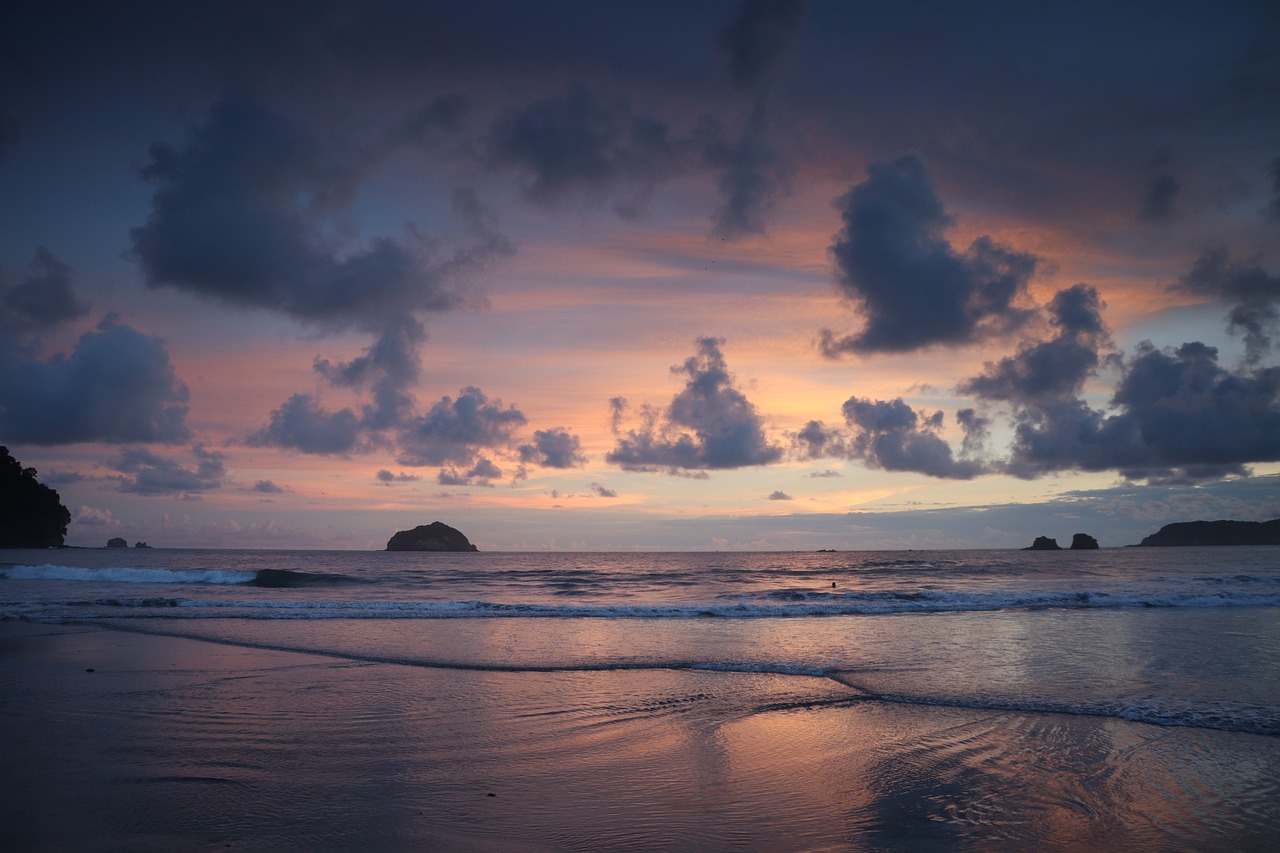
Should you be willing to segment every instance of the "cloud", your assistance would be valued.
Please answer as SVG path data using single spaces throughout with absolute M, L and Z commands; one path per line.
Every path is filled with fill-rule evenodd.
M 157 187 L 147 223 L 132 230 L 133 256 L 141 263 L 148 286 L 175 288 L 237 306 L 267 309 L 328 326 L 380 329 L 388 319 L 409 313 L 448 310 L 469 300 L 461 284 L 467 276 L 511 250 L 503 237 L 477 226 L 474 241 L 449 253 L 411 231 L 398 240 L 380 236 L 356 247 L 330 237 L 337 219 L 350 204 L 373 156 L 352 143 L 331 142 L 252 98 L 237 94 L 214 104 L 207 124 L 194 129 L 182 146 L 156 142 L 141 175 Z
M 492 487 L 494 479 L 501 478 L 502 470 L 487 457 L 479 456 L 467 471 L 459 471 L 454 465 L 443 468 L 438 472 L 437 481 L 440 485 L 455 486 L 473 486 Z
M 1217 364 L 1217 349 L 1194 341 L 1169 352 L 1144 342 L 1125 370 L 1110 402 L 1116 413 L 1107 415 L 1074 398 L 1039 403 L 1016 411 L 1015 438 L 1008 470 L 1019 476 L 1033 477 L 1048 471 L 1076 468 L 1094 471 L 1116 469 L 1128 478 L 1162 482 L 1194 481 L 1245 473 L 1247 463 L 1280 460 L 1280 367 L 1230 373 Z
M 959 384 L 957 391 L 984 399 L 1025 402 L 1059 398 L 1078 393 L 1088 377 L 1094 374 L 1100 363 L 1099 349 L 1110 344 L 1109 336 L 1101 317 L 1103 304 L 1095 288 L 1084 284 L 1077 284 L 1057 293 L 1048 307 L 1049 321 L 1055 332 L 1052 338 L 1022 347 L 1015 356 L 1006 357 L 997 362 L 986 362 L 984 373 Z
M 528 422 L 524 414 L 513 406 L 504 407 L 500 399 L 490 400 L 478 387 L 470 386 L 460 390 L 456 398 L 445 396 L 433 405 L 427 413 L 407 421 L 398 434 L 398 463 L 410 466 L 449 465 L 473 468 L 463 478 L 478 477 L 491 479 L 502 475 L 489 461 L 478 455 L 480 450 L 507 450 L 514 444 L 514 432 Z M 489 463 L 487 468 L 479 463 Z
M 670 138 L 665 123 L 633 113 L 626 100 L 602 96 L 580 85 L 573 85 L 560 94 L 508 112 L 493 123 L 486 143 L 491 164 L 515 167 L 525 173 L 524 193 L 532 202 L 550 207 L 572 193 L 594 200 L 612 198 L 620 215 L 633 216 L 643 208 L 656 184 L 680 173 L 680 144 Z
M 768 220 L 777 202 L 787 191 L 788 166 L 778 151 L 767 142 L 763 107 L 758 107 L 752 114 L 743 133 L 734 141 L 726 140 L 718 123 L 706 118 L 700 127 L 704 148 L 704 160 L 715 172 L 721 202 L 714 215 L 713 234 L 733 240 L 765 232 Z
M 891 401 L 875 401 L 865 398 L 852 397 L 843 404 L 843 414 L 853 434 L 847 443 L 849 457 L 861 459 L 870 466 L 891 471 L 913 471 L 940 478 L 970 479 L 988 470 L 982 462 L 971 459 L 956 459 L 948 443 L 935 433 L 943 426 L 944 417 L 940 410 L 923 417 L 899 398 Z M 968 418 L 957 418 L 962 427 L 973 428 L 974 421 Z
M 1268 207 L 1268 211 L 1272 219 L 1280 220 L 1280 155 L 1272 160 L 1269 168 L 1271 179 L 1271 187 L 1272 199 Z
M 20 139 L 21 134 L 19 121 L 3 109 L 0 109 L 0 165 L 2 165 L 10 150 L 16 147 Z
M 414 399 L 407 389 L 418 380 L 420 372 L 420 345 L 427 335 L 421 323 L 409 315 L 387 320 L 375 342 L 358 357 L 346 362 L 331 362 L 326 359 L 317 359 L 313 366 L 333 386 L 359 389 L 367 385 L 371 390 L 373 402 L 362 409 L 361 426 L 373 430 L 380 430 L 403 423 L 412 413 Z
M 589 485 L 591 490 L 596 496 L 603 498 L 616 498 L 618 494 L 615 490 L 607 488 L 601 484 L 593 482 Z
M 73 292 L 71 269 L 45 248 L 40 247 L 28 268 L 28 272 L 21 282 L 12 286 L 0 281 L 0 332 L 8 331 L 20 334 L 42 331 L 86 314 L 90 307 L 81 301 Z
M 286 489 L 270 480 L 257 480 L 252 488 L 253 491 L 268 494 L 281 494 L 286 492 Z
M 521 462 L 545 467 L 564 469 L 576 467 L 587 463 L 587 458 L 581 451 L 580 437 L 570 433 L 563 428 L 558 427 L 551 429 L 534 431 L 534 443 L 521 445 L 519 451 Z
M 1162 174 L 1149 181 L 1146 187 L 1140 212 L 1141 217 L 1149 222 L 1158 223 L 1169 221 L 1173 215 L 1174 203 L 1181 189 L 1179 182 L 1172 175 Z
M 1176 283 L 1173 288 L 1197 295 L 1210 297 L 1232 304 L 1228 315 L 1230 331 L 1244 330 L 1247 355 L 1250 362 L 1258 362 L 1272 347 L 1271 332 L 1280 318 L 1280 276 L 1269 274 L 1257 264 L 1230 263 L 1226 249 L 1219 247 L 1207 250 L 1197 259 L 1190 272 Z
M 378 481 L 383 484 L 388 485 L 399 482 L 411 482 L 418 481 L 422 479 L 420 475 L 404 472 L 397 474 L 393 474 L 390 470 L 384 469 L 380 469 L 375 476 Z
M 803 460 L 830 458 L 856 459 L 871 467 L 892 471 L 913 471 L 940 478 L 969 479 L 990 470 L 991 466 L 981 460 L 989 422 L 971 409 L 961 409 L 955 417 L 965 435 L 959 459 L 950 446 L 937 432 L 944 425 L 944 415 L 940 410 L 924 417 L 899 398 L 889 402 L 851 396 L 841 407 L 849 430 L 827 426 L 821 421 L 811 420 L 797 432 L 789 434 L 791 454 Z M 808 475 L 812 477 L 839 477 L 839 472 L 828 470 Z
M 651 471 L 666 469 L 668 473 L 725 469 L 768 464 L 781 459 L 782 449 L 768 442 L 761 417 L 753 404 L 735 387 L 720 349 L 723 339 L 702 338 L 696 341 L 697 353 L 672 370 L 673 374 L 687 376 L 685 387 L 661 414 L 648 407 L 642 408 L 640 428 L 620 432 L 615 449 L 606 455 L 606 461 L 628 470 Z M 626 400 L 617 396 L 610 401 L 615 416 L 621 413 Z
M 335 412 L 322 409 L 311 394 L 296 394 L 271 413 L 269 424 L 248 437 L 250 446 L 270 446 L 291 449 L 314 454 L 343 454 L 365 449 L 360 433 L 360 419 L 350 408 L 344 408 Z
M 175 374 L 164 342 L 118 322 L 113 314 L 100 321 L 96 330 L 82 335 L 70 355 L 58 354 L 44 362 L 0 350 L 0 432 L 10 442 L 49 445 L 83 442 L 132 443 L 173 443 L 188 440 L 190 435 L 186 425 L 188 390 Z
M 734 18 L 715 37 L 715 46 L 723 53 L 729 78 L 736 86 L 747 89 L 755 89 L 764 84 L 777 67 L 781 58 L 794 41 L 806 16 L 807 9 L 804 0 L 743 0 Z
M 114 469 L 130 476 L 121 479 L 120 491 L 144 495 L 179 495 L 213 490 L 222 486 L 226 477 L 224 463 L 226 455 L 217 451 L 208 451 L 201 445 L 194 445 L 191 451 L 197 462 L 196 468 L 187 468 L 171 459 L 157 455 L 143 448 L 125 448 L 113 464 Z
M 986 236 L 975 239 L 964 253 L 957 253 L 942 234 L 951 221 L 937 195 L 921 160 L 909 155 L 890 162 L 875 162 L 868 167 L 868 179 L 837 200 L 844 224 L 831 246 L 840 289 L 862 312 L 865 326 L 860 333 L 838 338 L 830 330 L 822 330 L 822 351 L 830 357 L 845 353 L 905 352 L 936 345 L 955 346 L 970 343 L 989 334 L 1008 332 L 1024 324 L 1033 314 L 1016 306 L 1036 270 L 1037 258 L 1000 246 Z
M 767 500 L 774 501 L 788 501 L 793 500 L 792 496 L 780 490 L 776 490 L 767 496 Z
M 823 471 L 813 472 L 807 475 L 810 478 L 839 478 L 843 476 L 841 473 L 832 469 L 824 469 Z

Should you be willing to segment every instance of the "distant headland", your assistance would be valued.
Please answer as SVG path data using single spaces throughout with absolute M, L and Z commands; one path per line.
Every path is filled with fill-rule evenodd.
M 1182 522 L 1165 525 L 1157 532 L 1144 538 L 1138 546 L 1254 545 L 1280 545 L 1280 518 L 1263 522 L 1255 522 L 1227 520 Z
M 479 550 L 466 536 L 456 529 L 436 520 L 431 525 L 421 525 L 409 531 L 398 531 L 388 540 L 386 551 L 474 552 Z

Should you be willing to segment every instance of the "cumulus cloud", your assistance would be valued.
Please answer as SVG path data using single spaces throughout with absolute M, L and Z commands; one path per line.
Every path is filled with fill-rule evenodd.
M 404 472 L 396 474 L 386 469 L 381 469 L 376 472 L 375 477 L 382 484 L 389 485 L 399 482 L 411 482 L 418 481 L 422 479 L 420 475 Z
M 523 188 L 527 198 L 541 205 L 553 205 L 572 193 L 594 200 L 610 198 L 622 215 L 634 215 L 642 209 L 656 184 L 681 172 L 678 142 L 672 139 L 664 122 L 633 113 L 627 101 L 602 95 L 576 84 L 560 94 L 511 111 L 495 121 L 489 131 L 488 146 L 490 163 L 518 168 L 528 176 Z
M 521 462 L 545 467 L 564 469 L 576 467 L 586 463 L 587 457 L 582 453 L 580 438 L 563 428 L 558 427 L 551 429 L 534 431 L 534 442 L 519 446 L 519 454 Z
M 177 377 L 163 340 L 143 334 L 109 315 L 94 330 L 81 336 L 71 354 L 58 354 L 46 361 L 25 358 L 21 355 L 0 350 L 0 431 L 10 442 L 49 445 L 88 442 L 126 443 L 143 442 L 175 443 L 190 439 L 186 425 L 188 389 Z
M 12 285 L 0 281 L 0 331 L 21 334 L 39 332 L 84 315 L 90 307 L 81 301 L 73 291 L 71 269 L 48 250 L 40 246 L 22 281 Z
M 190 449 L 196 461 L 195 467 L 189 468 L 172 459 L 160 456 L 143 448 L 125 448 L 112 464 L 114 468 L 127 476 L 121 478 L 120 491 L 144 495 L 180 495 L 213 490 L 222 486 L 226 477 L 224 463 L 226 456 L 222 452 L 206 450 L 202 445 L 196 445 Z
M 863 330 L 840 338 L 827 329 L 822 332 L 822 351 L 830 357 L 845 353 L 906 352 L 934 345 L 960 346 L 992 333 L 1007 332 L 1024 324 L 1034 313 L 1017 305 L 1037 267 L 1036 257 L 1003 247 L 986 236 L 974 240 L 965 252 L 957 252 L 942 234 L 951 221 L 921 161 L 912 155 L 889 162 L 875 162 L 868 167 L 868 179 L 838 200 L 844 225 L 831 246 L 840 290 L 863 313 Z
M 421 323 L 409 315 L 387 320 L 376 340 L 360 356 L 345 362 L 332 362 L 326 359 L 316 359 L 314 369 L 333 386 L 360 389 L 368 386 L 373 401 L 362 408 L 361 427 L 372 430 L 381 430 L 403 423 L 412 413 L 414 398 L 408 389 L 417 381 L 420 371 L 420 345 L 427 335 Z
M 256 481 L 252 489 L 253 491 L 268 494 L 280 494 L 286 492 L 286 489 L 270 480 L 265 479 Z
M 489 459 L 483 456 L 477 456 L 473 464 L 464 471 L 451 465 L 438 471 L 437 481 L 440 485 L 455 486 L 478 486 L 493 487 L 493 480 L 502 477 L 502 470 Z
M 604 498 L 616 498 L 618 494 L 615 490 L 607 488 L 601 484 L 594 482 L 592 482 L 589 487 L 596 496 Z
M 469 386 L 460 390 L 456 398 L 444 396 L 425 413 L 406 422 L 399 434 L 398 463 L 411 466 L 453 465 L 451 477 L 492 479 L 502 475 L 494 464 L 480 455 L 480 451 L 506 450 L 515 443 L 515 432 L 527 423 L 525 415 L 513 406 L 504 407 L 500 399 L 491 400 L 477 387 Z M 463 474 L 456 473 L 458 468 L 471 469 Z
M 696 341 L 697 353 L 672 369 L 673 374 L 687 376 L 686 385 L 661 413 L 647 406 L 641 410 L 639 428 L 623 431 L 617 428 L 618 442 L 605 460 L 627 470 L 648 471 L 665 470 L 669 473 L 726 469 L 768 464 L 781 458 L 782 449 L 768 441 L 761 417 L 755 407 L 736 386 L 720 349 L 723 339 L 703 338 Z M 611 401 L 616 423 L 620 422 L 626 400 L 617 396 Z
M 960 384 L 959 393 L 975 395 L 981 399 L 1024 402 L 1059 398 L 1079 392 L 1087 378 L 1095 373 L 1101 361 L 1100 349 L 1109 345 L 1110 339 L 1100 314 L 1104 306 L 1095 288 L 1084 284 L 1077 284 L 1056 294 L 1047 309 L 1054 334 L 1049 339 L 1024 345 L 1016 355 L 1003 358 L 996 362 L 987 362 L 983 373 Z
M 176 288 L 238 306 L 267 309 L 326 325 L 380 328 L 387 318 L 414 312 L 447 310 L 463 304 L 468 297 L 460 285 L 468 274 L 510 249 L 501 236 L 481 230 L 475 242 L 442 254 L 432 242 L 411 232 L 400 239 L 378 237 L 361 246 L 341 246 L 325 229 L 349 204 L 372 158 L 354 145 L 328 142 L 253 98 L 232 95 L 214 105 L 208 123 L 193 130 L 184 144 L 154 143 L 142 176 L 157 187 L 147 222 L 131 231 L 134 257 L 141 263 L 148 286 Z
M 944 415 L 940 410 L 923 417 L 899 398 L 892 401 L 874 401 L 869 399 L 852 397 L 843 404 L 843 413 L 852 433 L 848 446 L 849 456 L 862 460 L 870 466 L 891 471 L 913 471 L 940 478 L 970 479 L 986 471 L 986 466 L 978 460 L 957 458 L 949 444 L 936 433 L 944 425 Z M 973 428 L 973 420 L 960 418 L 961 427 Z
M 334 412 L 322 408 L 311 394 L 294 394 L 271 414 L 269 423 L 248 437 L 248 443 L 253 446 L 272 446 L 316 454 L 344 454 L 366 448 L 361 439 L 360 418 L 348 407 Z
M 1280 460 L 1280 367 L 1233 372 L 1219 366 L 1217 349 L 1195 341 L 1171 350 L 1161 350 L 1145 342 L 1129 362 L 1110 402 L 1115 414 L 1096 410 L 1075 397 L 1035 404 L 1016 411 L 1015 436 L 1009 471 L 1030 478 L 1048 471 L 1076 468 L 1086 470 L 1119 470 L 1126 478 L 1163 482 L 1191 481 L 1245 473 L 1247 463 Z
M 767 496 L 767 500 L 774 501 L 787 501 L 794 500 L 792 496 L 780 490 L 775 490 Z
M 1205 251 L 1197 260 L 1189 273 L 1172 287 L 1194 294 L 1220 300 L 1231 305 L 1228 315 L 1230 331 L 1243 330 L 1248 360 L 1257 363 L 1272 347 L 1271 334 L 1280 319 L 1280 276 L 1270 274 L 1257 264 L 1230 262 L 1226 248 L 1217 247 Z
M 899 398 L 888 402 L 851 396 L 841 407 L 848 429 L 826 426 L 822 421 L 812 420 L 795 433 L 789 434 L 791 452 L 795 457 L 806 460 L 829 458 L 857 459 L 870 467 L 893 471 L 912 471 L 939 478 L 970 479 L 989 470 L 990 465 L 981 460 L 989 423 L 972 409 L 964 409 L 957 413 L 956 420 L 964 433 L 962 452 L 957 456 L 948 442 L 938 434 L 945 421 L 943 411 L 922 415 Z M 839 477 L 839 472 L 828 470 L 808 475 L 812 477 Z

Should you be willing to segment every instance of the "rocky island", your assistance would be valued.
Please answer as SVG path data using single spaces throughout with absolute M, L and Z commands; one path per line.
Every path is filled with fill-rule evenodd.
M 479 550 L 460 531 L 436 520 L 431 525 L 421 525 L 409 531 L 398 531 L 388 540 L 386 551 L 474 552 Z
M 1073 535 L 1072 543 L 1067 550 L 1094 550 L 1099 549 L 1099 544 L 1095 538 L 1087 534 L 1079 533 Z M 1040 536 L 1035 538 L 1032 545 L 1022 550 L 1043 550 L 1052 551 L 1063 550 L 1054 538 Z
M 1280 545 L 1280 518 L 1263 522 L 1234 521 L 1230 520 L 1181 522 L 1166 525 L 1157 532 L 1144 538 L 1139 544 L 1143 546 L 1247 545 Z

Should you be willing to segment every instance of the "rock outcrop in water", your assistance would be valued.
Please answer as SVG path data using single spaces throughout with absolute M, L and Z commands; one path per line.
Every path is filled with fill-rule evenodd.
M 1081 533 L 1074 534 L 1069 550 L 1096 550 L 1100 548 L 1098 541 L 1093 537 L 1087 534 Z
M 0 446 L 0 548 L 42 548 L 63 546 L 67 528 L 71 518 L 69 511 L 61 504 L 60 497 L 55 490 L 37 481 L 35 468 L 24 468 L 9 452 L 7 447 Z
M 1032 545 L 1022 550 L 1049 551 L 1053 551 L 1062 550 L 1054 538 L 1040 536 L 1035 538 Z
M 459 531 L 441 522 L 437 521 L 429 525 L 422 525 L 408 531 L 399 531 L 392 536 L 386 547 L 387 551 L 474 552 L 479 549 L 468 540 L 466 536 Z
M 1141 541 L 1140 546 L 1248 545 L 1280 545 L 1280 518 L 1265 522 L 1252 522 L 1227 520 L 1182 522 L 1165 525 L 1157 533 L 1147 536 Z
M 121 537 L 115 537 L 108 540 L 105 548 L 112 549 L 121 549 L 129 547 L 127 541 Z

